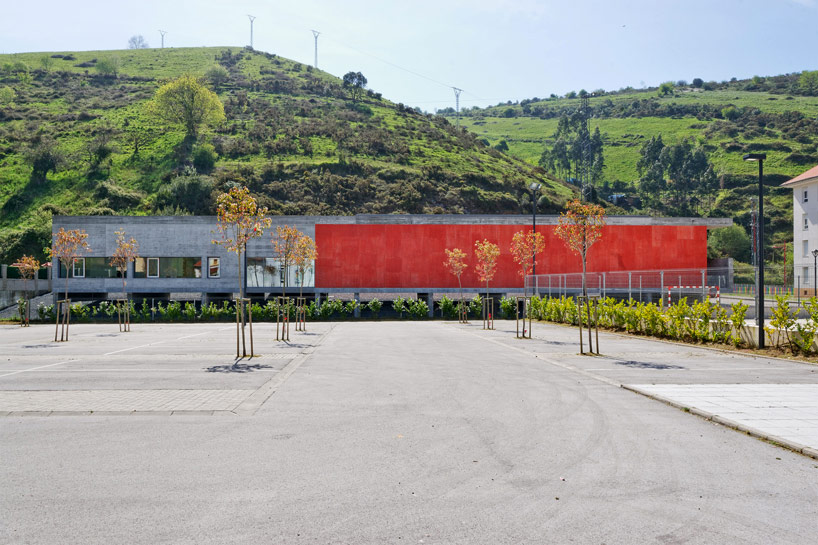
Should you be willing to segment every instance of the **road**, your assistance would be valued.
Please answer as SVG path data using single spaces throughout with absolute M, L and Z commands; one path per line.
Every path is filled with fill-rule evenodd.
M 248 411 L 155 412 L 0 417 L 0 542 L 7 543 L 580 543 L 814 543 L 818 530 L 818 462 L 618 387 L 620 383 L 649 384 L 768 382 L 808 384 L 818 383 L 813 366 L 729 355 L 702 349 L 602 334 L 603 357 L 578 356 L 574 329 L 535 325 L 535 340 L 514 340 L 512 324 L 497 322 L 502 331 L 481 331 L 479 326 L 436 322 L 321 324 L 313 337 L 296 337 L 290 347 L 277 347 L 258 332 L 257 350 L 269 358 L 289 349 L 297 364 L 245 367 L 239 372 L 208 372 L 235 348 L 217 326 L 183 346 L 179 340 L 194 330 L 137 326 L 130 337 L 98 333 L 100 326 L 77 326 L 76 336 L 67 346 L 31 342 L 36 333 L 0 328 L 0 343 L 9 355 L 0 361 L 0 406 L 22 390 L 113 391 L 120 387 L 149 394 L 163 388 L 244 391 L 258 400 Z M 73 358 L 78 361 L 40 369 L 28 355 L 51 353 L 39 366 Z M 166 342 L 166 355 L 155 342 Z

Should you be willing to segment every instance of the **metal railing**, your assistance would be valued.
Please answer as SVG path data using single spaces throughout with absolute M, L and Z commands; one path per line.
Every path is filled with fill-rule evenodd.
M 660 270 L 588 272 L 586 276 L 586 290 L 592 295 L 625 297 L 639 301 L 644 298 L 655 299 L 665 293 L 668 286 L 718 286 L 723 292 L 732 289 L 734 271 L 730 268 L 704 268 L 702 269 L 678 269 Z M 525 287 L 528 292 L 541 295 L 558 296 L 569 296 L 581 293 L 583 277 L 582 272 L 574 273 L 543 275 L 530 275 L 526 277 Z

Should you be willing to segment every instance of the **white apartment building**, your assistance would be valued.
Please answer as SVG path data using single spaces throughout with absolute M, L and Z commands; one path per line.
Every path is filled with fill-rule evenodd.
M 793 189 L 793 250 L 794 276 L 797 285 L 800 278 L 802 295 L 812 295 L 815 289 L 815 262 L 816 256 L 812 253 L 818 250 L 818 165 L 781 185 Z

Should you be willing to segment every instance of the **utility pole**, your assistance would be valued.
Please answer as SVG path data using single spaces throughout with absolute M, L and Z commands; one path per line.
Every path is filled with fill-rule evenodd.
M 161 36 L 161 48 L 164 48 L 164 38 L 167 31 L 159 30 L 159 32 Z
M 459 126 L 459 102 L 460 94 L 463 90 L 455 87 L 452 87 L 453 90 L 455 95 L 456 101 L 456 124 L 458 128 Z
M 315 30 L 311 30 L 314 36 L 315 44 L 315 51 L 314 68 L 318 69 L 318 38 L 320 34 L 320 32 Z
M 251 30 L 250 35 L 250 48 L 253 49 L 253 24 L 256 17 L 248 14 L 249 15 L 247 15 L 250 21 Z

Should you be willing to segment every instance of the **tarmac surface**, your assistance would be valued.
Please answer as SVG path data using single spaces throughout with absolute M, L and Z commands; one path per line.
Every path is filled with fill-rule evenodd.
M 134 325 L 132 333 L 118 333 L 115 325 L 73 325 L 69 343 L 54 343 L 51 326 L 0 327 L 0 543 L 641 543 L 814 543 L 818 530 L 818 461 L 719 424 L 757 426 L 771 438 L 789 428 L 803 449 L 812 441 L 818 366 L 604 333 L 600 333 L 601 356 L 580 356 L 576 329 L 535 323 L 533 340 L 515 339 L 513 322 L 498 322 L 496 331 L 450 322 L 350 322 L 308 325 L 308 334 L 291 331 L 291 343 L 275 343 L 272 324 L 255 324 L 255 351 L 262 356 L 235 362 L 235 327 L 228 324 Z

